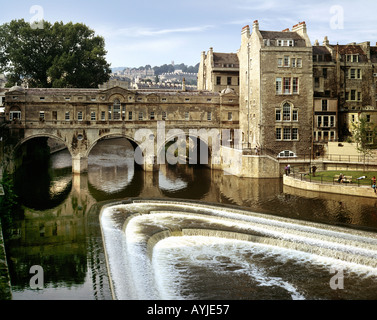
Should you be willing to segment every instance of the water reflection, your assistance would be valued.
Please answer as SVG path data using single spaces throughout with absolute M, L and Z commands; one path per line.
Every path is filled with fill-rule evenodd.
M 41 299 L 53 297 L 57 299 L 111 299 L 98 215 L 102 202 L 133 198 L 167 198 L 199 200 L 204 202 L 242 207 L 257 212 L 330 224 L 338 224 L 377 231 L 377 200 L 342 196 L 304 193 L 299 190 L 283 187 L 280 179 L 255 179 L 239 178 L 198 166 L 162 166 L 158 172 L 145 172 L 133 163 L 133 149 L 126 139 L 102 141 L 93 149 L 89 159 L 89 170 L 87 174 L 79 175 L 71 175 L 71 158 L 66 150 L 53 155 L 49 171 L 26 170 L 16 179 L 17 192 L 24 207 L 23 214 L 5 226 L 6 245 L 15 299 Z M 29 270 L 32 265 L 41 265 L 46 271 L 46 290 L 36 292 L 29 289 Z

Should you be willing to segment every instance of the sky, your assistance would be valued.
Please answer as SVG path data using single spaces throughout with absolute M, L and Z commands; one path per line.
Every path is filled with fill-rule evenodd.
M 0 0 L 0 25 L 15 19 L 23 19 L 27 21 L 38 21 L 43 19 L 52 23 L 57 21 L 83 23 L 105 38 L 108 62 L 114 67 L 138 67 L 147 65 L 158 66 L 174 62 L 178 64 L 195 65 L 200 62 L 201 52 L 213 47 L 215 52 L 231 52 L 236 53 L 240 46 L 242 28 L 246 25 L 252 26 L 254 20 L 258 20 L 261 30 L 281 31 L 303 21 L 306 22 L 309 36 L 312 43 L 317 39 L 321 43 L 326 35 L 331 44 L 370 41 L 372 46 L 377 44 L 377 20 L 375 16 L 377 9 L 377 1 L 373 0 L 318 0 L 314 1 L 272 0 L 263 1 L 247 0 L 132 0 L 101 0 L 67 0 L 63 1 L 47 0 L 20 0 L 16 1 Z

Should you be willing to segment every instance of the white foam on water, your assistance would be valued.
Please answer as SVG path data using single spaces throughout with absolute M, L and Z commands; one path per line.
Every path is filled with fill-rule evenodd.
M 101 221 L 110 274 L 117 299 L 194 299 L 191 295 L 180 296 L 181 289 L 185 284 L 185 278 L 188 274 L 185 264 L 179 264 L 180 260 L 194 259 L 188 264 L 205 266 L 210 264 L 218 272 L 224 272 L 221 268 L 216 269 L 218 253 L 229 258 L 230 263 L 239 266 L 231 272 L 242 272 L 262 286 L 274 286 L 286 290 L 293 299 L 305 299 L 304 295 L 291 283 L 280 277 L 271 277 L 263 267 L 254 265 L 244 258 L 248 254 L 272 255 L 279 262 L 293 260 L 305 265 L 318 265 L 328 270 L 332 267 L 346 269 L 366 277 L 377 276 L 376 260 L 377 254 L 377 238 L 376 234 L 353 230 L 346 230 L 341 228 L 269 216 L 250 212 L 250 215 L 240 212 L 204 205 L 163 201 L 135 201 L 134 203 L 114 206 L 106 209 L 102 212 Z M 185 229 L 192 228 L 193 236 L 171 237 L 160 241 L 154 246 L 152 262 L 148 251 L 148 241 L 152 235 L 160 231 Z M 216 235 L 215 227 L 219 229 L 219 237 L 225 237 L 221 230 L 240 232 L 243 238 L 245 233 L 263 235 L 254 242 L 238 240 L 235 233 L 233 239 L 215 238 L 207 235 L 203 237 L 204 229 L 210 230 L 208 234 Z M 138 214 L 129 219 L 125 226 L 115 226 L 118 209 Z M 168 212 L 161 210 L 167 207 L 176 212 Z M 182 208 L 191 212 L 181 212 Z M 222 249 L 218 249 L 220 244 Z

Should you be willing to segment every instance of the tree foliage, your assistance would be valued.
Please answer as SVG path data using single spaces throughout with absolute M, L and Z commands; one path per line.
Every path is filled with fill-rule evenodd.
M 352 123 L 353 138 L 357 145 L 358 151 L 362 153 L 364 157 L 370 154 L 373 147 L 373 143 L 377 137 L 377 127 L 366 119 L 365 117 L 360 117 L 358 123 Z
M 94 88 L 109 80 L 111 72 L 110 67 L 105 58 L 106 54 L 104 37 L 96 36 L 94 31 L 83 24 L 78 24 L 57 22 L 53 24 L 44 21 L 42 29 L 34 28 L 23 20 L 15 20 L 0 26 L 0 72 L 6 73 L 8 81 L 7 86 L 11 86 L 17 83 L 26 82 L 32 87 L 42 87 L 46 88 L 57 87 Z

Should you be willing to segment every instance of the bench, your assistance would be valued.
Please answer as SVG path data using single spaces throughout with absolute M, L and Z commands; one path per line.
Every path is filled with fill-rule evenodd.
M 352 176 L 343 176 L 343 178 L 342 182 L 345 183 L 352 183 Z M 333 179 L 334 182 L 338 182 L 339 178 L 340 175 L 335 175 Z

